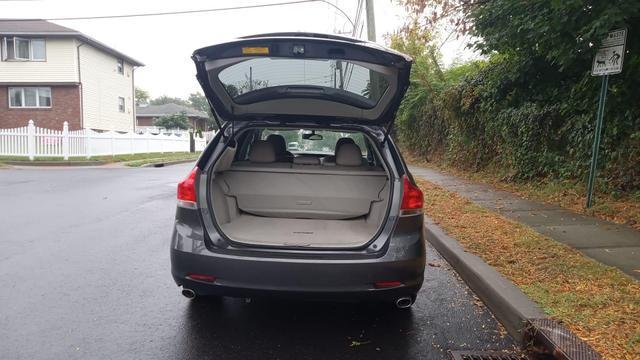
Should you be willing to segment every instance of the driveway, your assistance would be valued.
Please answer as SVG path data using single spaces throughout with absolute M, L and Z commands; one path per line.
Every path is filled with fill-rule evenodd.
M 501 331 L 496 321 L 437 253 L 430 247 L 424 286 L 412 310 L 403 311 L 372 304 L 286 302 L 258 299 L 249 302 L 239 299 L 191 302 L 181 296 L 169 273 L 169 240 L 175 208 L 175 185 L 190 170 L 190 164 L 161 168 L 123 169 L 80 168 L 66 169 L 0 169 L 0 355 L 7 359 L 330 359 L 445 359 L 447 349 L 504 349 L 513 347 L 513 340 Z

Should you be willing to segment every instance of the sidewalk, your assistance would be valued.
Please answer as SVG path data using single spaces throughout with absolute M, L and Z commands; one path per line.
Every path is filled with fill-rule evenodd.
M 475 183 L 431 169 L 414 166 L 410 166 L 410 170 L 414 176 L 422 178 L 466 198 L 483 207 L 497 212 L 510 219 L 526 224 L 538 232 L 554 240 L 577 249 L 586 255 L 604 264 L 618 268 L 636 279 L 640 281 L 640 232 L 629 227 L 578 214 L 554 205 L 546 204 L 527 200 L 511 193 L 499 190 L 490 185 Z

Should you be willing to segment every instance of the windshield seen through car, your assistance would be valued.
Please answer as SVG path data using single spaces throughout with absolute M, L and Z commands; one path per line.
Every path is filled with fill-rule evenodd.
M 262 132 L 261 139 L 264 140 L 271 134 L 277 134 L 283 136 L 287 145 L 288 152 L 297 153 L 307 153 L 334 154 L 337 141 L 341 138 L 352 138 L 356 144 L 360 147 L 363 156 L 367 156 L 367 150 L 363 134 L 356 132 L 342 132 L 323 130 L 313 130 L 317 136 L 311 138 L 318 138 L 317 140 L 305 139 L 305 134 L 311 134 L 312 130 L 303 129 L 288 129 L 284 130 L 274 129 L 266 129 Z

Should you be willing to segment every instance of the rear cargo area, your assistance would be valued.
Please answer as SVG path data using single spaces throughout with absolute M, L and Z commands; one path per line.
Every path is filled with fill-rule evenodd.
M 325 248 L 351 248 L 363 245 L 370 241 L 381 226 L 386 213 L 390 190 L 388 173 L 381 167 L 358 163 L 350 166 L 321 164 L 301 158 L 292 163 L 284 162 L 272 162 L 238 161 L 219 168 L 210 185 L 213 211 L 217 222 L 223 233 L 233 241 L 254 245 Z
M 377 224 L 367 223 L 366 219 L 332 220 L 306 219 L 260 217 L 244 213 L 228 223 L 222 225 L 223 232 L 238 242 L 257 245 L 271 245 L 317 247 L 355 247 L 370 241 L 377 229 Z

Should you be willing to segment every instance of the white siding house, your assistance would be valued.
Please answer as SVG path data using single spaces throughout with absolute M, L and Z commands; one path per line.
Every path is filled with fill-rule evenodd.
M 46 56 L 44 61 L 7 61 L 6 59 L 0 63 L 0 82 L 5 83 L 35 83 L 39 82 L 58 83 L 78 83 L 78 72 L 76 52 L 76 40 L 67 38 L 52 38 L 46 39 L 42 38 L 45 42 Z M 5 40 L 11 37 L 3 37 L 3 49 Z
M 134 69 L 144 64 L 77 31 L 42 20 L 18 20 L 0 19 L 0 128 L 23 127 L 31 118 L 40 127 L 61 129 L 64 121 L 68 122 L 71 129 L 89 128 L 97 130 L 108 130 L 129 131 L 134 130 L 136 122 L 134 100 Z
M 134 86 L 133 79 L 134 68 L 130 63 L 123 61 L 121 69 L 118 64 L 118 59 L 88 44 L 84 44 L 78 47 L 82 85 L 83 115 L 84 126 L 88 128 L 101 129 L 108 129 L 125 131 L 134 129 L 135 125 Z M 124 108 L 122 108 L 122 99 L 124 99 Z

